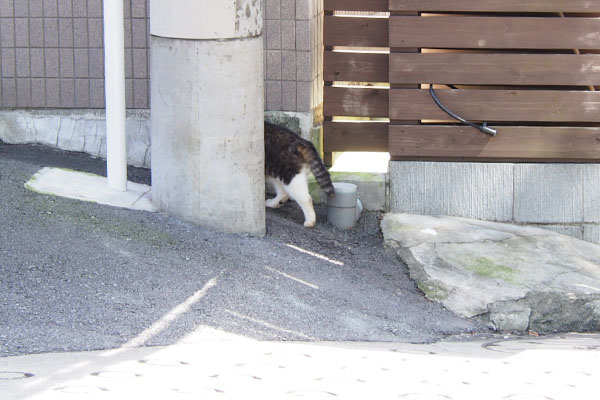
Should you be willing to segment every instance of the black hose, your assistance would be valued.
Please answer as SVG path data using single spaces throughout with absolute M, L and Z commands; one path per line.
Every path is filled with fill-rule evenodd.
M 465 125 L 472 127 L 482 132 L 491 136 L 495 136 L 497 134 L 497 130 L 488 126 L 486 122 L 484 122 L 480 125 L 470 122 L 451 111 L 444 106 L 440 101 L 436 95 L 432 84 L 429 85 L 429 91 L 433 99 L 440 109 L 441 109 L 446 113 L 455 119 L 459 121 Z M 454 88 L 453 86 L 449 85 L 450 87 Z

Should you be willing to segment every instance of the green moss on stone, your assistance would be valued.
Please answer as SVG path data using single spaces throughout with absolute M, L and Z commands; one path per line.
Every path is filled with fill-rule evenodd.
M 330 172 L 331 177 L 333 182 L 345 181 L 380 182 L 384 182 L 385 180 L 382 174 L 375 173 L 361 172 Z
M 509 283 L 517 283 L 518 274 L 519 274 L 518 270 L 505 265 L 499 264 L 488 258 L 484 257 L 479 257 L 465 267 L 465 268 L 481 277 L 495 279 L 499 279 Z
M 448 295 L 445 289 L 439 285 L 431 282 L 421 282 L 416 285 L 425 295 L 429 299 L 435 301 L 442 301 L 446 299 Z

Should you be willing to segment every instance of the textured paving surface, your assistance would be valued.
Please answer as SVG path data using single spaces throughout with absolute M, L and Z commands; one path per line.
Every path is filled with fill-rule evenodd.
M 93 399 L 150 398 L 255 399 L 388 399 L 441 400 L 445 399 L 580 400 L 597 399 L 600 377 L 600 335 L 568 335 L 559 337 L 463 342 L 442 342 L 431 345 L 364 343 L 300 343 L 258 342 L 241 338 L 227 337 L 212 331 L 213 339 L 206 337 L 195 344 L 153 348 L 121 349 L 98 352 L 38 355 L 0 359 L 0 393 L 4 400 L 23 399 L 65 399 L 78 398 Z

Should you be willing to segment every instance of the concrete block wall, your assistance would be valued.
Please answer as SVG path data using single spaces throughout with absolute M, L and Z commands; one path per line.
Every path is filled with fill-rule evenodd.
M 90 116 L 89 124 L 96 126 L 103 117 L 92 109 L 100 111 L 104 108 L 103 17 L 102 0 L 0 0 L 0 108 L 4 122 L 0 131 L 0 140 L 10 143 L 29 143 L 40 135 L 33 129 L 53 113 L 62 122 L 60 130 L 50 133 L 51 138 L 84 136 L 77 140 L 87 143 L 86 152 L 96 155 L 103 153 L 103 148 L 89 149 L 90 143 L 99 143 L 94 137 L 84 138 L 91 130 L 77 131 L 83 117 Z M 264 4 L 265 96 L 266 117 L 288 125 L 308 138 L 318 132 L 322 105 L 322 42 L 323 0 L 262 0 Z M 125 27 L 126 105 L 129 110 L 148 110 L 150 105 L 149 46 L 149 0 L 124 0 Z M 128 153 L 146 154 L 150 132 L 146 132 L 142 141 L 128 139 Z M 128 156 L 128 163 L 149 166 L 149 158 Z M 130 123 L 135 124 L 148 113 L 137 113 Z M 43 143 L 60 146 L 63 141 L 51 139 Z M 11 133 L 6 127 L 19 127 Z M 55 125 L 48 124 L 43 132 Z M 74 128 L 73 132 L 67 132 L 69 126 Z M 36 110 L 44 110 L 42 117 Z
M 85 109 L 100 109 L 104 107 L 103 16 L 102 0 L 0 0 L 0 109 L 30 108 Z M 264 46 L 265 50 L 265 89 L 266 111 L 299 113 L 303 119 L 322 105 L 322 35 L 319 34 L 323 18 L 323 0 L 263 0 L 265 4 Z M 124 0 L 125 26 L 126 95 L 127 109 L 149 109 L 149 0 Z
M 265 83 L 266 101 L 266 109 L 270 111 L 279 111 L 309 113 L 320 106 L 322 99 L 322 54 L 320 50 L 322 43 L 322 35 L 318 34 L 323 18 L 323 0 L 266 0 L 265 15 L 265 36 L 264 34 L 266 77 Z
M 390 162 L 390 212 L 397 212 L 432 215 L 448 215 L 502 222 L 537 226 L 581 239 L 600 244 L 600 164 L 526 164 L 492 163 L 414 162 Z

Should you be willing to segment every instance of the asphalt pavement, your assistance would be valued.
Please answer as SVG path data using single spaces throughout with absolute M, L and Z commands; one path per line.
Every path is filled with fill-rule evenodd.
M 439 305 L 426 300 L 408 277 L 406 267 L 384 252 L 381 234 L 363 230 L 341 231 L 327 224 L 323 208 L 317 208 L 318 226 L 312 230 L 302 227 L 302 215 L 295 202 L 267 213 L 267 235 L 263 238 L 216 233 L 175 219 L 165 214 L 128 210 L 40 194 L 27 190 L 24 185 L 41 167 L 50 166 L 104 174 L 104 161 L 84 155 L 58 151 L 39 146 L 18 146 L 0 145 L 0 349 L 0 357 L 60 351 L 85 351 L 118 348 L 128 343 L 137 346 L 171 345 L 204 327 L 208 327 L 254 339 L 282 341 L 339 341 L 432 342 L 451 336 L 466 337 L 489 333 L 487 328 L 452 314 Z M 149 170 L 129 169 L 129 180 L 150 184 Z

